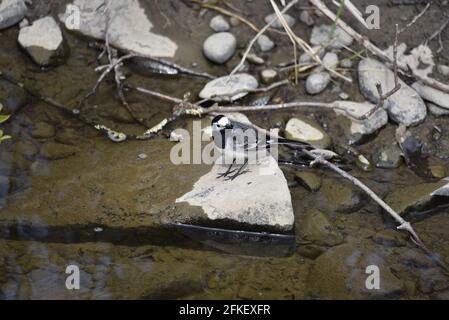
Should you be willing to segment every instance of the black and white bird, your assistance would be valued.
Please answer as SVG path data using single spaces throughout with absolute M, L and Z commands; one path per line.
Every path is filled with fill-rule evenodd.
M 314 148 L 307 143 L 281 138 L 273 139 L 269 134 L 260 132 L 253 127 L 249 125 L 234 121 L 223 115 L 218 115 L 211 121 L 212 131 L 212 136 L 216 147 L 222 154 L 224 159 L 228 160 L 225 164 L 229 165 L 228 170 L 217 177 L 224 177 L 233 180 L 240 175 L 247 172 L 243 170 L 247 167 L 249 160 L 256 159 L 270 155 L 270 147 L 280 145 L 285 145 L 290 146 L 298 150 L 309 150 Z M 240 163 L 240 167 L 233 170 L 232 168 Z

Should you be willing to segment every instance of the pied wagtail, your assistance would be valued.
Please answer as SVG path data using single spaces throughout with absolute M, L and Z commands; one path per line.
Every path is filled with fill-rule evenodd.
M 238 122 L 232 121 L 227 117 L 223 115 L 218 115 L 212 121 L 212 134 L 215 145 L 221 152 L 225 159 L 231 162 L 228 170 L 224 173 L 219 175 L 218 178 L 224 177 L 229 180 L 233 180 L 241 174 L 248 171 L 243 171 L 248 164 L 249 159 L 256 159 L 264 156 L 268 156 L 270 147 L 274 145 L 287 145 L 299 150 L 304 149 L 314 149 L 309 144 L 302 142 L 282 138 L 274 139 L 269 135 L 256 130 L 251 126 Z M 239 169 L 231 170 L 236 163 L 238 159 L 244 162 Z M 228 177 L 231 173 L 232 176 Z

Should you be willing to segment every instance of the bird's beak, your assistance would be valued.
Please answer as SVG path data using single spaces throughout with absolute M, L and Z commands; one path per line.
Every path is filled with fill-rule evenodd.
M 233 129 L 233 125 L 231 124 L 227 124 L 225 128 L 228 129 Z

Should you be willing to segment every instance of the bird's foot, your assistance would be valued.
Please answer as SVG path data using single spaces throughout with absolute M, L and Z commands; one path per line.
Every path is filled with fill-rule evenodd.
M 250 170 L 243 170 L 245 171 L 238 172 L 235 174 L 231 176 L 227 176 L 226 180 L 224 181 L 232 181 L 236 179 L 237 177 L 246 173 L 250 172 Z

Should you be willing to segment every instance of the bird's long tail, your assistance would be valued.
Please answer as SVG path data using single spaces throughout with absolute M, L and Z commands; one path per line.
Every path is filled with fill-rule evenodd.
M 280 138 L 276 141 L 272 141 L 272 143 L 280 145 L 284 145 L 303 150 L 304 149 L 309 150 L 313 150 L 314 148 L 309 144 L 304 142 L 287 139 L 283 138 Z

